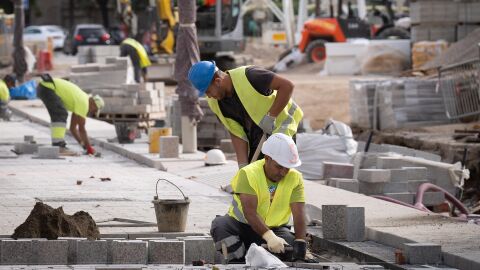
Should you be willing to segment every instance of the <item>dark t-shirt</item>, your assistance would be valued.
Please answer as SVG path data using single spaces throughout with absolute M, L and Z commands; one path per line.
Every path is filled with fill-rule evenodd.
M 235 88 L 231 97 L 226 97 L 219 101 L 218 102 L 221 111 L 224 117 L 233 119 L 241 125 L 248 138 L 250 150 L 249 153 L 249 159 L 250 161 L 263 133 L 262 129 L 258 127 L 248 114 L 241 102 L 236 92 Z M 256 91 L 265 96 L 270 96 L 274 91 L 269 87 L 275 74 L 268 70 L 258 67 L 253 66 L 251 67 L 247 67 L 245 71 L 247 79 Z

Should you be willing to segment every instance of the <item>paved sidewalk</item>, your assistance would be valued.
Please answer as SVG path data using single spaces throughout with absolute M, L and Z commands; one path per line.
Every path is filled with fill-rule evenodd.
M 96 221 L 104 220 L 112 218 L 122 218 L 152 222 L 156 222 L 152 201 L 155 191 L 155 183 L 158 178 L 165 178 L 175 183 L 192 201 L 190 205 L 187 227 L 187 232 L 209 232 L 210 223 L 216 214 L 225 214 L 230 200 L 229 195 L 207 185 L 152 168 L 141 165 L 109 151 L 102 150 L 102 158 L 95 158 L 86 156 L 68 157 L 63 160 L 52 160 L 32 159 L 32 155 L 21 155 L 15 159 L 1 159 L 0 168 L 0 235 L 11 235 L 14 229 L 25 220 L 36 201 L 40 200 L 54 207 L 63 206 L 64 211 L 69 214 L 82 210 L 90 213 Z M 49 129 L 16 117 L 14 122 L 0 122 L 0 151 L 7 151 L 12 150 L 14 142 L 23 142 L 23 135 L 34 135 L 38 144 L 50 145 L 50 133 Z M 179 192 L 168 183 L 161 181 L 158 188 L 160 198 L 181 198 Z M 139 227 L 113 228 L 101 227 L 101 233 L 145 231 L 152 232 L 157 229 L 153 227 Z M 75 150 L 81 150 L 70 138 L 69 145 Z M 111 181 L 101 181 L 99 177 L 109 177 Z M 78 179 L 84 182 L 80 185 L 76 185 Z

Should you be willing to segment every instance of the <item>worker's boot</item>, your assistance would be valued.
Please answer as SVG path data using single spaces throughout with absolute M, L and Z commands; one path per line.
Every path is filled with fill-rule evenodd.
M 61 156 L 77 156 L 80 154 L 75 151 L 68 149 L 70 148 L 64 147 L 60 147 L 59 154 Z

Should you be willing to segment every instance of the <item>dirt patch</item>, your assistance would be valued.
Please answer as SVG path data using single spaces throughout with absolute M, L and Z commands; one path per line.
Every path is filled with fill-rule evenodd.
M 55 209 L 47 205 L 40 202 L 37 202 L 25 222 L 16 228 L 12 237 L 13 239 L 24 238 L 46 238 L 50 240 L 56 239 L 59 237 L 85 237 L 92 240 L 99 238 L 99 230 L 94 220 L 87 212 L 81 211 L 77 212 L 72 216 L 65 214 L 62 207 Z

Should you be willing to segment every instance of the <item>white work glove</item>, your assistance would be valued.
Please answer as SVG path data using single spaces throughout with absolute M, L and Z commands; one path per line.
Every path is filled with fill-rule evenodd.
M 269 135 L 272 134 L 275 128 L 275 117 L 271 116 L 267 114 L 262 119 L 259 124 L 259 126 L 263 131 L 265 133 Z
M 268 248 L 271 252 L 276 253 L 283 253 L 285 252 L 284 245 L 288 245 L 288 244 L 284 239 L 277 236 L 276 236 L 272 230 L 269 230 L 263 234 L 262 237 L 267 243 Z

